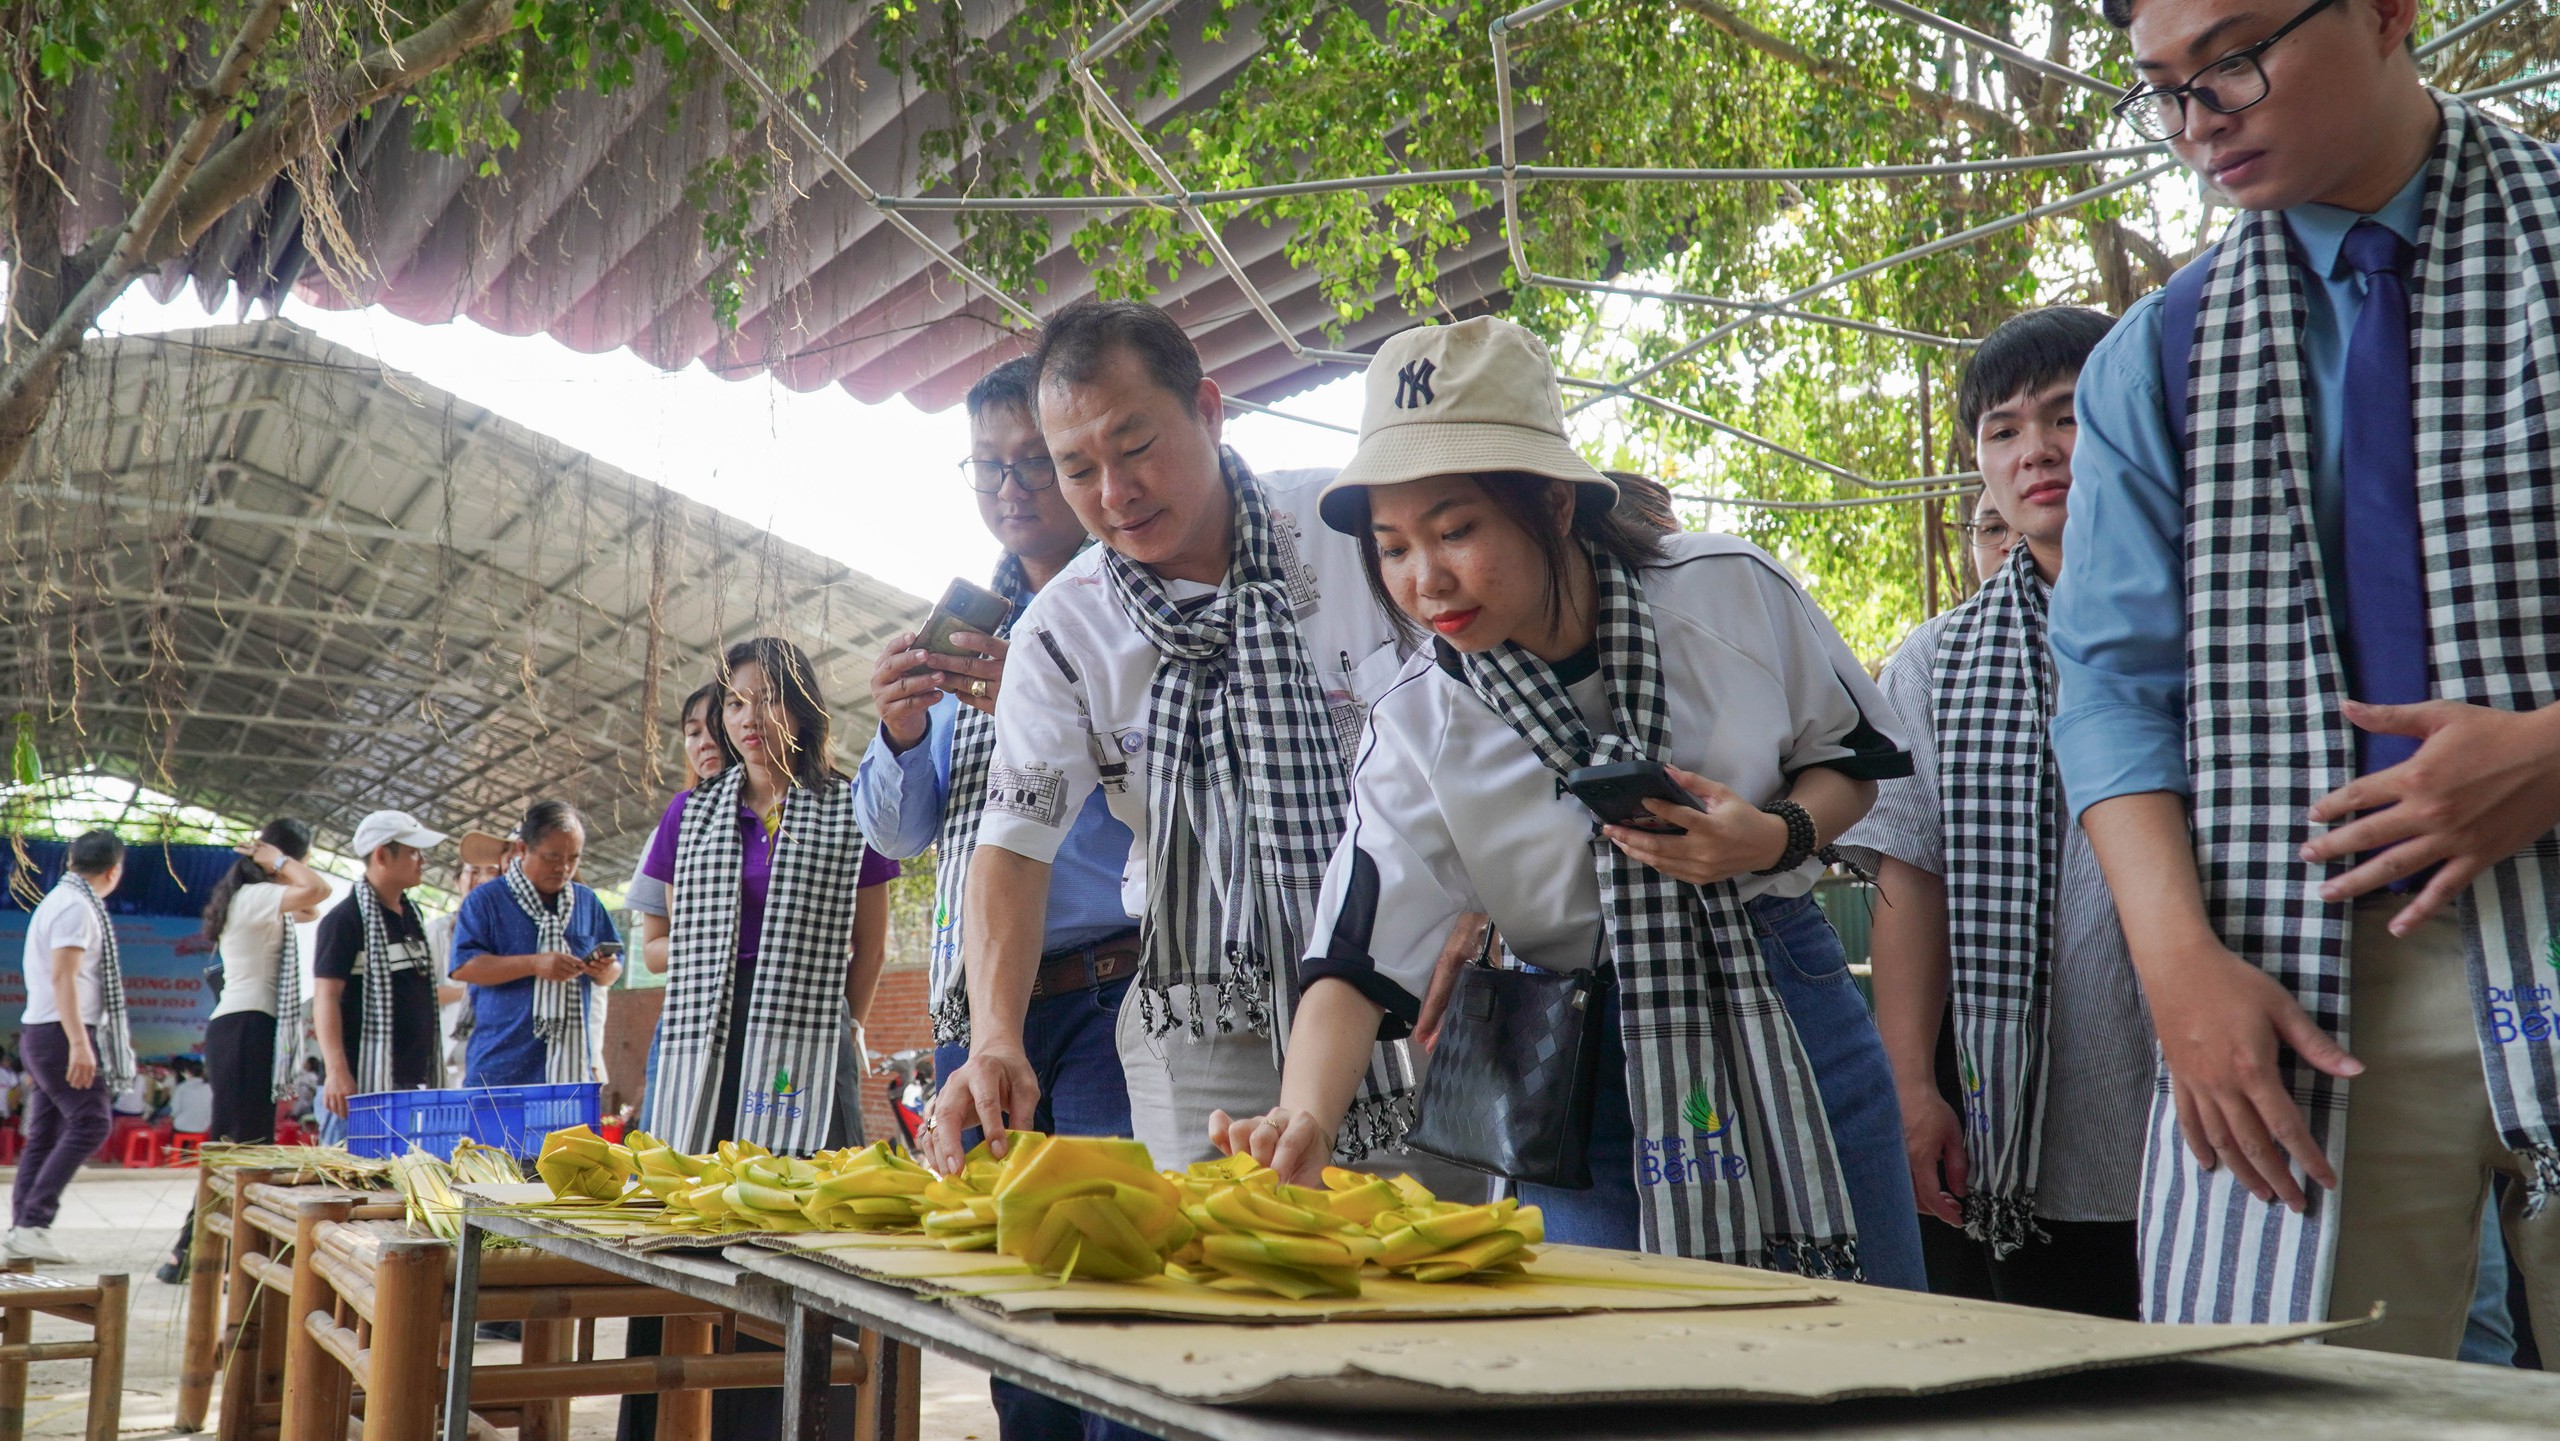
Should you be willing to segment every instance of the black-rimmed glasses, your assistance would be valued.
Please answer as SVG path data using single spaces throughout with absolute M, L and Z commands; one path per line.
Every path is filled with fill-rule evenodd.
M 996 494 L 1009 479 L 1027 492 L 1036 492 L 1055 486 L 1057 479 L 1056 465 L 1049 457 L 1039 456 L 1015 462 L 971 458 L 958 463 L 971 489 L 984 494 Z
M 2265 51 L 2338 0 L 2316 0 L 2264 39 L 2209 64 L 2181 86 L 2153 87 L 2138 80 L 2111 109 L 2145 139 L 2161 142 L 2179 137 L 2187 126 L 2187 103 L 2190 98 L 2219 114 L 2234 114 L 2261 102 L 2269 92 L 2269 82 L 2260 60 Z

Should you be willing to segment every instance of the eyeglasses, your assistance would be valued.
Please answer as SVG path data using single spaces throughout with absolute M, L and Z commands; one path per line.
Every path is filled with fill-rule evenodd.
M 1056 463 L 1047 456 L 1038 456 L 1017 463 L 973 458 L 959 461 L 960 468 L 971 489 L 983 494 L 997 494 L 1009 479 L 1027 492 L 1036 492 L 1055 486 L 1057 479 Z
M 1971 542 L 1978 544 L 1997 545 L 2006 542 L 2011 536 L 2011 529 L 2007 523 L 2001 521 L 1960 523 L 1959 528 Z
M 2269 92 L 2269 82 L 2260 60 L 2266 50 L 2338 0 L 2316 0 L 2267 37 L 2206 66 L 2182 86 L 2152 87 L 2139 80 L 2110 108 L 2147 140 L 2164 141 L 2181 136 L 2187 125 L 2187 101 L 2191 98 L 2217 114 L 2233 114 L 2260 103 Z

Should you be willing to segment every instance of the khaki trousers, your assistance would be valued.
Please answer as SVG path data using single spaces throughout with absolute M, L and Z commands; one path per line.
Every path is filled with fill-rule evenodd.
M 2480 1223 L 2497 1172 L 2510 1176 L 2500 1212 L 2505 1242 L 2524 1278 L 2524 1294 L 2509 1301 L 2530 1313 L 2550 1357 L 2560 1360 L 2560 1204 L 2529 1221 L 2522 1216 L 2522 1168 L 2494 1125 L 2473 1018 L 2474 998 L 2459 925 L 2442 915 L 2403 939 L 2391 936 L 2386 923 L 2406 898 L 2391 896 L 2358 905 L 2353 936 L 2349 1048 L 2366 1069 L 2350 1083 L 2329 1318 L 2362 1318 L 2379 1302 L 2387 1309 L 2380 1324 L 2338 1338 L 2339 1345 L 2450 1360 L 2458 1353 L 2477 1278 Z

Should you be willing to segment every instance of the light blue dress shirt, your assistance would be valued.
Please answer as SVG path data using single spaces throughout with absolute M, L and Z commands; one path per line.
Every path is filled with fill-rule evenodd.
M 876 732 L 855 774 L 855 814 L 872 849 L 901 860 L 919 855 L 937 839 L 945 812 L 958 699 L 946 693 L 930 710 L 926 737 L 902 753 L 892 752 L 884 731 Z M 1054 859 L 1044 923 L 1043 954 L 1092 944 L 1133 928 L 1137 921 L 1123 909 L 1120 887 L 1133 839 L 1129 828 L 1112 815 L 1099 788 L 1087 800 Z
M 2084 364 L 2076 390 L 2077 437 L 2064 549 L 2067 561 L 2053 595 L 2049 628 L 2060 694 L 2051 736 L 2058 769 L 2073 813 L 2115 796 L 2157 791 L 2190 794 L 2185 748 L 2188 626 L 2184 600 L 2186 471 L 2181 443 L 2173 434 L 2159 362 L 2162 298 L 2157 292 L 2134 305 Z M 2328 577 L 2342 574 L 2343 392 L 2347 342 L 2363 306 L 2365 282 L 2339 259 L 2345 235 L 2363 215 L 2336 207 L 2311 203 L 2282 212 L 2303 263 L 2322 283 L 2308 288 L 2304 352 L 2315 463 L 2311 484 L 2314 521 Z M 2415 244 L 2421 223 L 2426 174 L 2423 164 L 2396 196 L 2371 218 Z

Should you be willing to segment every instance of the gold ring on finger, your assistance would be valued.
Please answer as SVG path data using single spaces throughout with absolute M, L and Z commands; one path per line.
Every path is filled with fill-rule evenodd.
M 970 683 L 970 693 L 975 698 L 984 698 L 988 692 L 987 682 L 983 679 L 976 679 Z

